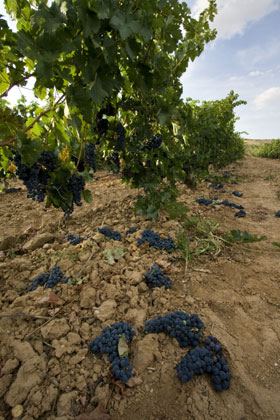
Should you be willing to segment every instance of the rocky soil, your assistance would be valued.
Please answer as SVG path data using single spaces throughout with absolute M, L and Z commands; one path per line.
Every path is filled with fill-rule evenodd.
M 246 209 L 247 217 L 238 219 L 234 215 L 235 210 L 224 206 L 204 207 L 194 201 L 198 197 L 214 198 L 218 193 L 204 182 L 193 192 L 184 185 L 180 186 L 181 199 L 190 210 L 188 214 L 202 216 L 219 222 L 221 231 L 234 229 L 267 236 L 267 240 L 247 245 L 242 244 L 223 248 L 217 257 L 207 254 L 191 259 L 187 268 L 178 251 L 166 252 L 145 246 L 137 247 L 137 239 L 145 228 L 150 228 L 166 237 L 171 235 L 175 241 L 180 222 L 169 220 L 164 211 L 156 223 L 134 216 L 133 205 L 137 192 L 123 185 L 119 177 L 100 171 L 89 187 L 93 195 L 93 202 L 76 209 L 72 217 L 65 222 L 61 211 L 35 203 L 26 198 L 26 191 L 0 195 L 1 230 L 0 235 L 0 419 L 99 420 L 209 420 L 278 420 L 280 416 L 279 390 L 280 386 L 280 249 L 271 243 L 280 241 L 280 219 L 275 217 L 275 212 L 280 210 L 280 161 L 255 158 L 248 153 L 245 159 L 228 168 L 240 181 L 238 185 L 225 184 L 226 193 L 219 193 L 220 198 L 242 204 Z M 176 310 L 197 313 L 205 324 L 203 335 L 213 335 L 221 341 L 232 375 L 230 390 L 216 393 L 207 375 L 199 376 L 183 386 L 177 377 L 175 367 L 188 350 L 180 348 L 176 341 L 163 334 L 143 335 L 144 321 Z M 106 356 L 90 354 L 88 344 L 107 326 L 119 321 L 129 322 L 137 332 L 130 346 L 130 357 L 134 370 L 133 378 L 125 386 L 114 379 Z M 38 274 L 49 271 L 56 265 L 60 266 L 63 273 L 73 279 L 71 284 L 58 284 L 54 290 L 40 287 L 32 292 L 24 292 Z M 163 288 L 149 289 L 144 280 L 144 274 L 156 261 L 172 279 L 173 287 L 167 291 Z M 122 233 L 123 240 L 119 242 L 109 240 L 97 231 L 100 226 L 107 226 Z M 82 236 L 90 235 L 94 242 L 89 239 L 75 246 L 69 244 L 64 236 L 69 233 Z M 121 254 L 110 265 L 106 256 L 110 249 L 113 253 L 116 246 L 123 246 Z M 244 193 L 241 199 L 231 195 L 234 188 Z M 137 232 L 126 236 L 125 231 L 135 225 Z M 11 182 L 11 186 L 18 187 L 19 182 Z

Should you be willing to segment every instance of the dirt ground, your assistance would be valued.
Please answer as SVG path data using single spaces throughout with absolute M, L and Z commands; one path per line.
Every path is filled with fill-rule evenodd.
M 151 228 L 162 235 L 176 237 L 178 222 L 169 220 L 163 212 L 156 223 L 133 215 L 133 205 L 137 192 L 122 184 L 119 177 L 100 171 L 89 187 L 93 195 L 93 202 L 76 209 L 69 221 L 64 221 L 62 212 L 27 199 L 25 190 L 11 194 L 0 194 L 0 215 L 2 228 L 0 234 L 0 420 L 12 419 L 12 409 L 18 405 L 14 418 L 25 420 L 39 419 L 78 420 L 209 420 L 280 420 L 280 288 L 280 249 L 271 243 L 280 241 L 280 219 L 275 217 L 275 212 L 280 210 L 280 161 L 252 157 L 248 151 L 245 159 L 227 168 L 240 180 L 239 185 L 225 184 L 226 193 L 217 193 L 205 181 L 193 192 L 184 185 L 180 185 L 181 199 L 190 210 L 189 215 L 199 215 L 219 222 L 221 230 L 239 229 L 253 234 L 266 235 L 267 240 L 247 245 L 241 244 L 223 248 L 217 257 L 206 255 L 190 260 L 187 270 L 178 250 L 170 253 L 145 246 L 136 247 L 137 239 L 144 228 Z M 214 335 L 222 343 L 232 376 L 230 390 L 216 393 L 207 375 L 197 376 L 185 385 L 179 382 L 175 367 L 189 349 L 181 349 L 176 341 L 163 334 L 143 335 L 143 322 L 175 310 L 184 310 L 190 314 L 197 313 L 204 323 L 203 336 Z M 104 327 L 118 321 L 127 321 L 138 331 L 132 342 L 130 357 L 135 372 L 129 386 L 120 384 L 113 379 L 107 357 L 90 354 L 88 343 L 99 335 Z M 76 279 L 76 284 L 59 284 L 55 287 L 57 295 L 50 289 L 37 288 L 34 292 L 22 293 L 38 274 L 49 271 L 58 264 L 64 274 Z M 171 289 L 148 289 L 143 276 L 155 261 L 162 266 L 174 283 Z M 217 197 L 244 205 L 247 215 L 243 218 L 236 218 L 234 209 L 223 206 L 207 207 L 194 202 L 197 197 Z M 102 251 L 123 245 L 124 256 L 112 265 L 108 264 Z M 100 226 L 107 226 L 122 233 L 122 243 L 109 240 L 97 232 Z M 95 241 L 87 240 L 77 246 L 69 245 L 64 236 L 69 233 L 82 236 L 90 235 Z M 125 236 L 125 230 L 134 226 L 138 228 L 136 233 Z M 231 192 L 236 189 L 244 194 L 242 198 L 234 197 Z M 20 186 L 19 182 L 11 182 L 11 186 Z

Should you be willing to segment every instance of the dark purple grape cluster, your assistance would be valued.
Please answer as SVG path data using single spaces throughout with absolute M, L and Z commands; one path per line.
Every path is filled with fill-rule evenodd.
M 72 201 L 72 204 L 65 210 L 64 211 L 64 215 L 65 219 L 69 219 L 70 215 L 73 213 L 74 209 L 74 206 Z
M 112 363 L 112 373 L 114 374 L 115 378 L 119 380 L 124 383 L 126 383 L 132 376 L 133 367 L 130 365 L 129 358 L 125 356 L 126 357 L 119 357 L 114 359 Z
M 221 392 L 222 390 L 226 390 L 229 389 L 230 385 L 230 381 L 231 377 L 227 362 L 227 360 L 220 355 L 218 353 L 215 358 L 215 362 L 212 368 L 211 375 L 211 379 L 214 385 L 216 391 Z
M 95 149 L 95 145 L 92 143 L 90 143 L 86 145 L 85 150 L 85 157 L 86 161 L 91 168 L 92 168 L 95 173 L 96 171 L 96 164 Z
M 104 116 L 102 115 L 113 116 L 115 115 L 115 110 L 111 103 L 110 103 L 104 107 L 103 106 L 97 114 L 97 118 L 100 119 Z
M 110 152 L 109 158 L 109 162 L 112 162 L 114 166 L 113 167 L 113 171 L 117 173 L 120 171 L 120 163 L 119 154 L 116 152 L 112 152 L 111 154 Z
M 54 171 L 57 167 L 57 157 L 53 152 L 49 151 L 43 151 L 40 156 L 38 160 L 39 165 L 40 164 L 50 172 Z
M 23 189 L 20 187 L 18 188 L 9 188 L 4 191 L 6 193 L 4 194 L 15 193 L 20 191 Z
M 48 171 L 36 162 L 30 167 L 23 164 L 22 165 L 21 156 L 18 152 L 15 152 L 14 157 L 14 162 L 17 168 L 16 170 L 16 174 L 20 180 L 22 180 L 28 191 L 27 197 L 39 202 L 43 202 L 45 197 L 46 192 L 46 188 L 48 184 L 49 175 Z
M 49 274 L 45 273 L 42 273 L 35 278 L 32 283 L 27 290 L 29 292 L 34 290 L 39 286 L 45 286 L 49 277 Z
M 106 135 L 109 125 L 109 121 L 107 119 L 101 118 L 102 119 L 98 119 L 97 124 L 97 128 L 98 136 L 101 137 L 102 135 Z
M 207 199 L 203 197 L 201 198 L 197 198 L 195 201 L 200 204 L 206 205 L 207 206 L 211 204 L 212 204 L 213 201 L 211 199 Z
M 238 205 L 234 203 L 229 202 L 228 200 L 224 200 L 218 201 L 220 199 L 217 197 L 216 196 L 213 200 L 202 197 L 195 200 L 197 202 L 200 204 L 206 205 L 207 206 L 213 203 L 216 205 L 224 205 L 228 207 L 235 208 L 241 210 L 245 208 L 241 205 Z
M 70 245 L 76 245 L 84 241 L 84 238 L 81 237 L 77 235 L 68 234 L 67 233 L 66 238 L 68 241 Z
M 139 246 L 144 243 L 147 242 L 152 246 L 161 249 L 167 250 L 171 250 L 176 248 L 176 246 L 172 238 L 173 237 L 164 238 L 160 238 L 160 235 L 149 229 L 147 229 L 142 232 L 142 238 L 137 238 L 137 246 Z
M 118 136 L 114 149 L 117 152 L 121 151 L 123 148 L 125 140 L 125 129 L 121 123 L 118 123 L 117 127 L 116 128 L 116 132 Z
M 246 215 L 246 211 L 242 210 L 240 210 L 240 211 L 235 213 L 234 216 L 239 218 L 247 216 Z
M 220 391 L 229 389 L 231 376 L 229 370 L 226 359 L 222 357 L 222 347 L 218 340 L 214 337 L 208 336 L 205 340 L 203 347 L 199 347 L 191 350 L 183 357 L 181 361 L 177 366 L 177 373 L 180 380 L 185 383 L 191 380 L 194 375 L 201 375 L 208 372 L 211 376 L 211 379 L 216 391 Z
M 236 190 L 232 192 L 233 195 L 237 197 L 242 197 L 243 195 L 243 193 L 242 193 L 237 190 Z
M 214 360 L 213 360 L 211 351 L 205 347 L 198 347 L 189 351 L 186 356 L 182 358 L 176 369 L 178 376 L 182 383 L 186 383 L 191 380 L 194 375 L 201 375 L 206 372 L 211 373 L 212 368 L 214 364 Z
M 89 239 L 94 242 L 94 239 L 89 235 L 84 236 L 86 237 L 81 237 L 78 235 L 67 234 L 66 237 L 66 238 L 69 242 L 70 245 L 76 245 L 82 242 L 86 239 Z
M 150 270 L 145 273 L 145 280 L 147 284 L 150 288 L 160 287 L 165 286 L 165 289 L 168 289 L 172 287 L 172 282 L 170 278 L 166 275 L 165 275 L 163 271 L 157 264 L 153 264 L 153 265 Z
M 118 346 L 120 337 L 124 335 L 127 342 L 131 342 L 135 334 L 135 332 L 129 324 L 125 322 L 118 322 L 109 327 L 105 328 L 100 336 L 91 342 L 89 344 L 90 351 L 93 353 L 97 353 L 108 354 L 110 362 L 112 363 L 112 369 L 113 373 L 118 380 L 125 382 L 132 376 L 132 366 L 130 366 L 128 357 L 119 357 Z
M 149 139 L 147 145 L 144 147 L 149 150 L 156 148 L 159 148 L 161 146 L 162 142 L 162 135 L 159 133 L 157 133 Z
M 137 229 L 136 227 L 133 227 L 129 229 L 124 233 L 127 235 L 134 233 L 138 230 Z
M 193 346 L 197 346 L 201 337 L 201 329 L 204 325 L 197 314 L 192 314 L 190 317 L 186 312 L 180 311 L 176 311 L 173 313 L 169 313 L 164 316 L 160 316 L 150 321 L 145 322 L 145 333 L 159 333 L 164 332 L 177 340 L 181 348 L 182 347 Z
M 70 179 L 68 183 L 68 189 L 72 192 L 73 196 L 73 200 L 74 202 L 77 206 L 81 206 L 82 205 L 81 198 L 81 191 L 83 191 L 85 186 L 85 182 L 84 179 L 82 175 L 78 175 L 78 176 L 73 174 Z
M 224 185 L 222 183 L 218 183 L 214 181 L 214 183 L 213 181 L 210 185 L 210 187 L 214 189 L 219 190 L 224 188 Z
M 115 231 L 107 227 L 101 227 L 103 228 L 98 228 L 99 233 L 100 233 L 111 239 L 118 241 L 121 241 L 121 234 L 117 231 Z
M 63 283 L 67 283 L 69 279 L 69 277 L 64 277 L 64 276 L 59 266 L 57 266 L 52 269 L 50 274 L 44 273 L 41 274 L 37 276 L 27 290 L 29 292 L 34 290 L 39 286 L 43 286 L 48 288 L 52 288 L 59 282 Z
M 227 200 L 222 200 L 224 201 L 221 201 L 217 203 L 214 204 L 220 205 L 224 205 L 228 207 L 239 209 L 240 210 L 245 208 L 241 205 L 238 205 L 234 203 L 232 203 Z
M 208 336 L 204 341 L 205 346 L 209 351 L 210 349 L 213 354 L 217 354 L 221 353 L 222 349 L 222 347 L 220 343 L 217 338 L 212 336 Z

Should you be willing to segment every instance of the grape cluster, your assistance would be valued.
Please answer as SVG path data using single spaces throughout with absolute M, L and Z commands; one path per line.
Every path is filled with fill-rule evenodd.
M 57 167 L 57 157 L 53 152 L 49 151 L 43 151 L 40 156 L 38 160 L 39 165 L 40 164 L 49 171 L 51 172 L 55 170 Z
M 220 205 L 224 205 L 228 207 L 239 209 L 241 210 L 245 208 L 241 205 L 237 205 L 239 204 L 232 203 L 227 200 L 222 200 L 224 201 L 221 201 L 215 204 Z
M 68 240 L 70 245 L 76 245 L 84 241 L 84 237 L 83 239 L 82 237 L 70 234 L 67 234 L 66 237 L 67 241 Z
M 90 239 L 93 243 L 94 241 L 94 239 L 89 235 L 84 236 L 86 237 L 81 237 L 77 235 L 68 234 L 67 233 L 66 238 L 69 242 L 70 245 L 76 245 L 82 242 L 86 239 Z
M 213 203 L 217 205 L 224 205 L 228 207 L 235 208 L 241 210 L 245 208 L 241 205 L 237 205 L 239 204 L 232 203 L 227 200 L 220 200 L 220 202 L 218 197 L 215 197 L 213 200 L 204 198 L 199 198 L 194 201 L 198 202 L 199 204 L 203 204 L 207 206 Z
M 182 358 L 176 369 L 178 376 L 182 383 L 186 383 L 191 380 L 194 375 L 201 375 L 206 372 L 211 373 L 212 367 L 214 365 L 214 361 L 212 357 L 212 352 L 205 347 L 198 347 L 189 351 L 186 356 Z
M 173 237 L 164 238 L 160 238 L 160 235 L 149 229 L 147 229 L 142 232 L 142 238 L 137 238 L 137 244 L 138 248 L 141 244 L 147 242 L 152 246 L 161 249 L 169 250 L 177 248 L 176 247 L 176 246 L 172 238 Z
M 127 235 L 134 233 L 138 230 L 137 229 L 136 227 L 133 227 L 129 229 L 124 233 Z
M 131 376 L 132 378 L 132 375 L 133 367 L 130 365 L 128 357 L 118 357 L 113 360 L 112 365 L 112 373 L 114 374 L 115 378 L 119 380 L 124 383 L 126 383 Z
M 102 115 L 113 116 L 115 115 L 115 110 L 111 103 L 110 103 L 105 107 L 101 108 L 99 112 L 97 114 L 97 118 L 100 119 L 104 116 Z
M 215 354 L 221 353 L 222 349 L 222 347 L 217 338 L 212 336 L 208 336 L 204 341 L 205 347 L 209 350 Z
M 102 227 L 104 228 L 98 228 L 99 233 L 100 233 L 111 239 L 118 241 L 121 241 L 121 234 L 117 231 L 115 231 L 107 227 Z
M 246 211 L 242 210 L 240 210 L 240 211 L 235 213 L 234 216 L 239 218 L 247 216 L 246 215 Z
M 278 211 L 275 213 L 275 217 L 276 217 L 280 218 L 280 211 Z
M 180 380 L 185 383 L 191 380 L 194 375 L 201 375 L 204 373 L 209 373 L 215 388 L 219 392 L 223 390 L 229 389 L 231 376 L 229 370 L 226 359 L 222 357 L 222 347 L 216 338 L 209 335 L 205 340 L 205 345 L 191 350 L 183 357 L 181 361 L 177 366 L 177 373 Z
M 48 184 L 49 175 L 47 170 L 43 168 L 41 164 L 35 163 L 30 167 L 23 164 L 22 165 L 21 156 L 18 152 L 15 152 L 14 157 L 14 162 L 17 168 L 16 170 L 16 174 L 20 180 L 22 180 L 28 191 L 27 197 L 39 202 L 43 202 L 45 197 L 46 192 L 46 188 Z
M 221 182 L 220 184 L 216 182 L 212 182 L 210 185 L 210 187 L 214 189 L 219 190 L 224 188 L 224 186 Z
M 107 119 L 101 118 L 97 120 L 97 126 L 98 136 L 101 137 L 102 135 L 106 135 L 109 125 L 109 121 Z
M 96 165 L 95 150 L 95 146 L 93 143 L 89 143 L 85 148 L 85 158 L 88 164 L 93 170 L 95 173 L 96 171 Z
M 159 148 L 161 146 L 162 142 L 162 135 L 159 133 L 156 134 L 150 138 L 146 146 L 144 147 L 149 150 L 156 148 Z
M 210 199 L 203 198 L 199 198 L 195 200 L 197 203 L 206 205 L 207 206 L 211 204 L 212 204 L 213 201 Z
M 78 176 L 73 174 L 70 179 L 68 183 L 68 189 L 72 192 L 73 196 L 73 200 L 74 202 L 77 206 L 81 206 L 82 205 L 81 198 L 81 191 L 84 190 L 85 184 L 85 183 L 84 179 L 82 175 L 78 175 Z
M 59 266 L 57 266 L 52 269 L 50 274 L 44 273 L 41 274 L 37 276 L 27 290 L 29 292 L 34 290 L 39 286 L 44 286 L 49 288 L 53 288 L 58 282 L 64 283 L 68 283 L 69 277 L 64 277 L 64 276 Z
M 232 192 L 233 195 L 237 197 L 242 197 L 243 195 L 244 194 L 239 192 L 239 191 L 236 190 Z
M 216 355 L 215 359 L 216 361 L 212 367 L 211 378 L 212 381 L 216 390 L 216 391 L 220 392 L 223 390 L 229 389 L 231 376 L 229 370 L 227 362 L 227 360 L 220 355 Z
M 72 204 L 65 210 L 64 211 L 64 215 L 65 219 L 69 219 L 70 215 L 73 213 L 74 209 L 74 206 L 72 201 Z
M 145 273 L 145 278 L 147 285 L 151 288 L 160 287 L 165 286 L 166 290 L 172 287 L 172 282 L 170 278 L 166 275 L 164 273 L 161 269 L 157 264 L 153 264 L 153 265 L 150 270 Z
M 176 311 L 173 313 L 169 313 L 164 316 L 160 316 L 150 321 L 145 322 L 145 332 L 150 333 L 159 333 L 163 332 L 167 333 L 171 337 L 176 339 L 181 347 L 193 346 L 197 346 L 199 342 L 201 335 L 200 330 L 204 325 L 196 313 L 189 316 L 186 312 L 180 311 Z
M 109 157 L 109 161 L 111 161 L 113 163 L 114 167 L 114 171 L 118 173 L 120 169 L 120 163 L 119 154 L 117 152 L 113 152 L 111 153 L 110 153 Z
M 118 136 L 114 149 L 117 152 L 121 151 L 123 148 L 125 140 L 125 129 L 121 123 L 118 123 L 117 127 L 116 128 L 116 132 L 118 135 Z
M 21 191 L 22 188 L 20 187 L 18 188 L 9 188 L 5 190 L 5 194 L 13 193 Z
M 118 322 L 109 327 L 105 328 L 100 336 L 91 342 L 89 344 L 90 351 L 93 353 L 97 353 L 108 354 L 110 362 L 112 363 L 112 370 L 115 377 L 122 382 L 126 382 L 132 375 L 132 367 L 129 363 L 128 357 L 119 357 L 118 346 L 120 337 L 124 335 L 127 342 L 131 342 L 135 334 L 135 332 L 129 324 L 125 322 Z

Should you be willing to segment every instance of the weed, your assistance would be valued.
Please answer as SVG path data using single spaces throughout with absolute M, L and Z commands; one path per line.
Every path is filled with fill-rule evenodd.
M 222 246 L 222 238 L 215 234 L 219 226 L 218 222 L 208 219 L 204 219 L 197 217 L 190 217 L 185 221 L 184 225 L 184 229 L 177 232 L 177 247 L 181 253 L 184 260 L 188 264 L 192 256 L 199 256 L 206 253 L 216 256 L 221 252 Z
M 272 173 L 268 174 L 265 178 L 265 180 L 269 181 L 270 180 L 274 180 L 275 178 L 275 174 Z
M 258 242 L 264 240 L 268 239 L 267 238 L 266 236 L 262 236 L 258 237 L 258 235 L 254 234 L 250 234 L 246 231 L 242 232 L 239 230 L 231 230 L 230 232 L 226 232 L 224 236 L 225 241 L 229 243 L 247 243 Z
M 67 254 L 68 258 L 72 261 L 74 262 L 78 260 L 79 259 L 77 253 L 74 251 L 69 251 Z
M 184 230 L 180 230 L 176 232 L 177 240 L 177 249 L 181 252 L 182 256 L 182 257 L 185 261 L 186 266 L 187 266 L 190 260 L 191 254 L 190 247 L 190 243 L 189 239 L 185 233 Z
M 83 284 L 83 280 L 79 278 L 72 278 L 68 280 L 67 284 L 71 286 L 79 285 Z
M 16 256 L 15 250 L 13 246 L 12 245 L 10 249 L 7 254 L 7 255 L 9 259 L 14 259 Z

